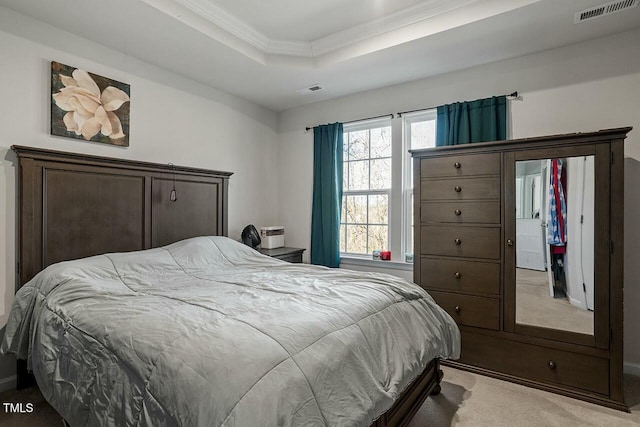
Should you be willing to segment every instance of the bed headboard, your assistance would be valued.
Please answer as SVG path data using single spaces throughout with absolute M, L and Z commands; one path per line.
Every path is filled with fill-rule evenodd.
M 12 146 L 19 159 L 18 185 L 19 203 L 19 280 L 18 287 L 22 286 L 41 270 L 53 263 L 105 253 L 140 250 L 166 245 L 186 238 L 204 235 L 228 235 L 228 180 L 233 173 L 194 168 L 94 156 L 19 146 Z M 169 199 L 175 176 L 177 199 L 174 203 Z

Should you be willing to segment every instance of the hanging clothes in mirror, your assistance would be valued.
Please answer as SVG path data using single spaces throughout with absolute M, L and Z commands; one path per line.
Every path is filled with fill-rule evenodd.
M 551 159 L 551 170 L 549 188 L 549 194 L 548 231 L 547 242 L 550 246 L 551 260 L 551 268 L 553 272 L 554 282 L 554 297 L 566 297 L 567 293 L 564 256 L 566 252 L 567 236 L 567 219 L 566 196 L 565 190 L 566 186 L 566 175 L 564 172 L 562 159 Z

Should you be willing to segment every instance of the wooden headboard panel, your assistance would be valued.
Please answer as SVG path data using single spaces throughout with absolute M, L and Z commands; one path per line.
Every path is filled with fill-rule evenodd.
M 105 253 L 140 250 L 166 245 L 186 238 L 204 235 L 228 235 L 228 180 L 233 173 L 69 153 L 19 146 L 12 146 L 19 159 L 18 185 L 19 203 L 19 288 L 43 269 L 53 263 Z M 177 201 L 171 202 L 170 196 L 175 174 Z

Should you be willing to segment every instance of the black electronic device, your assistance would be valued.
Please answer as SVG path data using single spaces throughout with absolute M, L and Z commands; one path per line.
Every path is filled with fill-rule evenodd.
M 251 247 L 255 250 L 261 243 L 261 239 L 259 234 L 255 226 L 249 223 L 242 231 L 241 236 L 242 242 L 246 245 Z

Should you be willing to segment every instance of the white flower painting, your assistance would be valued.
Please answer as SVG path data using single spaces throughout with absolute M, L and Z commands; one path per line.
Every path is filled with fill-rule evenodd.
M 123 146 L 129 146 L 129 116 L 130 92 L 129 85 L 62 64 L 52 61 L 52 81 L 51 134 Z

